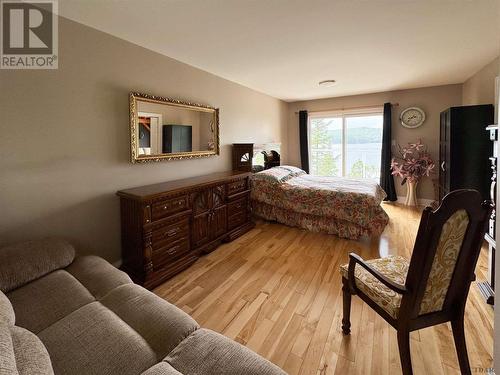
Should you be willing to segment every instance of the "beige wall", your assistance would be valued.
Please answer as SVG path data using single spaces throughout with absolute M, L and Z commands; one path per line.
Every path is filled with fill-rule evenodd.
M 495 79 L 499 74 L 500 57 L 498 57 L 467 80 L 464 82 L 462 92 L 462 99 L 463 105 L 492 104 L 495 102 Z
M 392 129 L 392 138 L 398 143 L 402 145 L 421 138 L 436 162 L 438 161 L 439 151 L 439 130 L 440 112 L 451 106 L 461 105 L 462 85 L 459 84 L 417 89 L 396 91 L 362 95 L 305 101 L 290 103 L 288 109 L 288 160 L 292 165 L 300 166 L 300 157 L 298 123 L 298 116 L 295 112 L 300 110 L 321 111 L 365 106 L 380 105 L 386 102 L 399 103 L 399 107 L 393 108 Z M 426 121 L 422 126 L 416 129 L 408 129 L 401 126 L 399 120 L 400 111 L 411 106 L 421 107 L 426 113 Z M 418 198 L 433 199 L 434 192 L 431 180 L 426 178 L 418 188 Z M 396 178 L 395 182 L 398 196 L 406 196 L 406 187 L 400 185 L 400 179 Z
M 0 245 L 41 236 L 62 236 L 74 242 L 81 253 L 96 253 L 112 261 L 119 260 L 120 254 L 119 200 L 114 194 L 119 189 L 231 169 L 231 142 L 281 142 L 286 146 L 286 103 L 207 73 L 119 39 L 65 19 L 60 19 L 59 69 L 52 71 L 0 71 L 0 209 Z M 221 156 L 203 159 L 132 165 L 129 161 L 129 137 L 128 96 L 129 91 L 138 91 L 220 107 Z

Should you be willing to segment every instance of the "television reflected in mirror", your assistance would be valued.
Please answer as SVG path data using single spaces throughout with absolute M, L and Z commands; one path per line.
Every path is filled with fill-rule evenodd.
M 132 163 L 143 162 L 182 159 L 219 155 L 219 113 L 218 108 L 161 97 L 138 93 L 130 93 L 130 122 Z

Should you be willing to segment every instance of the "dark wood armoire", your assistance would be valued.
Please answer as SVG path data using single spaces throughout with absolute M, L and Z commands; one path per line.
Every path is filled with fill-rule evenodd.
M 476 105 L 472 106 L 452 107 L 441 113 L 440 122 L 440 149 L 439 172 L 439 201 L 451 191 L 459 189 L 476 189 L 481 193 L 484 199 L 489 199 L 490 195 L 491 164 L 489 159 L 492 154 L 492 143 L 485 129 L 488 125 L 492 124 L 494 119 L 494 105 Z

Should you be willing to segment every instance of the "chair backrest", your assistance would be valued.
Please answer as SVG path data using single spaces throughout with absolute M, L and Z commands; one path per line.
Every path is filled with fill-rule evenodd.
M 412 318 L 422 315 L 444 311 L 461 306 L 466 300 L 470 284 L 474 277 L 475 268 L 493 205 L 488 201 L 482 202 L 480 193 L 474 190 L 456 190 L 445 196 L 440 206 L 434 212 L 429 206 L 424 210 L 417 235 L 406 282 L 406 286 L 410 292 L 403 298 L 401 308 L 402 313 Z

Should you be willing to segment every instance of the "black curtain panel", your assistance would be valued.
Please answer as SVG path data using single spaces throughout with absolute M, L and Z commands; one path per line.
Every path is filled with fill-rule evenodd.
M 391 103 L 384 103 L 383 131 L 382 142 L 381 162 L 380 185 L 385 191 L 388 196 L 384 199 L 387 201 L 396 201 L 397 199 L 395 188 L 393 175 L 391 173 L 391 158 L 392 160 L 391 144 L 392 110 Z
M 309 174 L 309 162 L 308 139 L 308 112 L 304 110 L 299 111 L 299 125 L 300 147 L 301 165 L 303 170 Z

